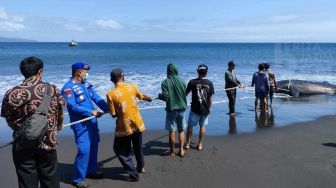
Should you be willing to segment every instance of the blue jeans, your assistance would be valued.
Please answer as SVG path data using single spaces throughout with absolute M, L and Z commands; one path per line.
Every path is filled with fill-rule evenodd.
M 198 125 L 201 127 L 204 127 L 208 125 L 208 115 L 205 115 L 203 116 L 193 112 L 191 109 L 190 112 L 188 122 L 188 126 L 190 126 L 194 127 Z
M 166 122 L 165 129 L 168 131 L 174 131 L 174 133 L 177 129 L 180 132 L 184 130 L 186 128 L 185 115 L 185 110 L 177 110 L 173 111 L 167 111 L 166 116 Z

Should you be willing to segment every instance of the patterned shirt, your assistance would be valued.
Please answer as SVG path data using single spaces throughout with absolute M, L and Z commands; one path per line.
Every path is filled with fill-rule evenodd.
M 42 101 L 45 91 L 45 83 L 35 77 L 31 77 L 31 78 L 24 80 L 23 83 L 7 91 L 5 95 L 3 100 L 1 112 L 1 116 L 5 118 L 8 124 L 15 132 L 18 127 L 20 127 L 25 120 L 34 113 Z M 63 110 L 65 103 L 63 98 L 60 92 L 57 87 L 52 85 L 51 90 L 51 96 L 52 96 L 49 108 L 48 117 L 48 128 L 41 142 L 41 148 L 47 150 L 52 150 L 56 148 L 56 137 L 59 131 L 62 127 L 63 119 Z
M 107 101 L 109 108 L 111 116 L 117 116 L 116 125 L 115 131 L 116 137 L 121 137 L 128 136 L 136 132 L 143 132 L 145 129 L 144 123 L 141 116 L 137 103 L 137 98 L 141 100 L 143 99 L 143 95 L 134 84 L 118 83 L 116 87 L 107 94 Z

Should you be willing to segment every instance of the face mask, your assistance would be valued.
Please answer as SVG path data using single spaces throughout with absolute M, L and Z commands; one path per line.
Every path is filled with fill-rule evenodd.
M 87 82 L 89 77 L 89 73 L 86 73 L 83 79 L 84 82 Z

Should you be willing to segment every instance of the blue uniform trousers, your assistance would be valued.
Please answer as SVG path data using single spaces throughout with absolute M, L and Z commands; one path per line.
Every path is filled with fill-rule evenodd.
M 87 172 L 88 173 L 92 174 L 96 172 L 97 164 L 98 144 L 100 139 L 99 136 L 98 127 L 97 122 L 94 123 L 90 122 L 89 123 L 81 124 L 76 124 L 76 125 L 72 127 L 75 136 L 75 140 L 77 147 L 78 151 L 74 164 L 74 173 L 73 182 L 78 183 L 84 180 L 86 176 Z

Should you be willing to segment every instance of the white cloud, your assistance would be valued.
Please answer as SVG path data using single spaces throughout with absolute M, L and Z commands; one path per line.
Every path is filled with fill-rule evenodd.
M 84 31 L 85 30 L 84 27 L 80 26 L 82 25 L 74 24 L 66 24 L 65 27 L 66 29 L 76 31 Z
M 121 24 L 113 20 L 109 19 L 110 20 L 98 20 L 95 22 L 96 26 L 101 27 L 99 28 L 107 29 L 118 30 L 123 28 Z
M 5 9 L 0 7 L 0 30 L 5 31 L 19 31 L 25 28 L 25 27 L 23 24 L 24 20 L 22 17 L 9 15 L 6 11 Z
M 18 31 L 23 29 L 26 27 L 23 24 L 19 23 L 12 22 L 8 21 L 0 21 L 0 30 L 11 31 Z

